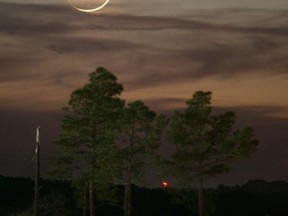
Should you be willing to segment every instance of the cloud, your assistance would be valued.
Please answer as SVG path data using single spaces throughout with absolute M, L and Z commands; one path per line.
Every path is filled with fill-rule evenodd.
M 124 85 L 127 95 L 137 97 L 133 92 L 137 92 L 144 97 L 165 97 L 165 93 L 173 94 L 168 90 L 174 85 L 177 89 L 170 98 L 185 97 L 201 85 L 215 91 L 219 91 L 220 85 L 232 88 L 237 86 L 238 90 L 244 91 L 249 79 L 257 79 L 262 86 L 267 79 L 262 82 L 263 76 L 272 75 L 287 74 L 288 65 L 287 60 L 287 29 L 286 25 L 287 15 L 281 10 L 257 10 L 237 9 L 205 10 L 193 11 L 192 15 L 180 17 L 158 16 L 139 16 L 134 14 L 102 13 L 95 15 L 89 15 L 76 12 L 62 5 L 18 4 L 8 4 L 1 3 L 2 24 L 0 28 L 1 47 L 0 60 L 2 73 L 0 73 L 1 84 L 9 94 L 1 95 L 2 99 L 8 101 L 12 98 L 21 104 L 20 95 L 25 98 L 29 98 L 29 90 L 25 96 L 14 92 L 29 86 L 42 89 L 44 96 L 46 92 L 54 93 L 58 91 L 67 93 L 87 81 L 87 74 L 98 66 L 104 66 L 116 74 Z M 229 83 L 244 77 L 245 81 L 241 82 L 242 86 Z M 46 99 L 51 100 L 55 95 L 46 93 Z M 259 21 L 262 16 L 267 21 L 263 24 Z M 147 93 L 148 88 L 153 93 Z
M 5 22 L 2 21 L 2 31 L 5 30 L 11 33 L 26 34 L 30 34 L 37 33 L 41 35 L 46 33 L 60 33 L 82 29 L 99 30 L 138 30 L 143 31 L 152 30 L 175 29 L 201 30 L 216 31 L 248 33 L 258 33 L 287 36 L 288 30 L 284 24 L 287 17 L 283 11 L 279 10 L 272 11 L 274 15 L 274 21 L 270 19 L 270 26 L 263 27 L 255 26 L 250 26 L 249 19 L 245 24 L 235 25 L 235 23 L 231 23 L 221 16 L 219 20 L 225 20 L 226 24 L 214 22 L 219 16 L 219 11 L 217 10 L 216 16 L 214 11 L 208 10 L 209 17 L 207 14 L 204 17 L 200 15 L 192 17 L 179 18 L 150 16 L 142 16 L 122 14 L 98 14 L 97 16 L 89 15 L 77 12 L 73 12 L 63 5 L 19 4 L 0 3 L 2 10 L 1 10 L 3 19 Z M 242 12 L 241 16 L 246 16 L 254 13 L 256 10 L 236 9 L 237 13 Z M 235 15 L 235 9 L 228 9 L 226 10 L 220 12 L 226 14 Z M 282 19 L 283 26 L 273 26 L 275 19 L 279 24 Z M 277 17 L 274 13 L 280 14 Z M 203 13 L 207 13 L 204 9 Z M 36 17 L 40 19 L 35 19 Z
M 47 12 L 47 8 L 40 5 L 26 4 L 19 4 L 1 3 L 1 9 L 0 9 L 2 17 L 2 23 L 0 28 L 0 32 L 9 34 L 14 35 L 32 35 L 37 33 L 38 35 L 43 34 L 56 30 L 56 31 L 63 30 L 63 25 L 59 23 L 51 23 L 43 22 L 43 17 L 44 19 L 43 13 Z M 53 6 L 50 11 L 55 8 Z M 50 28 L 45 28 L 50 26 Z
M 124 40 L 115 40 L 103 39 L 87 37 L 58 37 L 56 42 L 52 42 L 51 46 L 50 44 L 50 49 L 58 53 L 59 54 L 64 54 L 73 52 L 80 53 L 85 53 L 87 54 L 91 52 L 100 52 L 111 52 L 111 51 L 115 52 L 123 50 L 129 50 L 137 48 L 137 44 L 132 43 Z

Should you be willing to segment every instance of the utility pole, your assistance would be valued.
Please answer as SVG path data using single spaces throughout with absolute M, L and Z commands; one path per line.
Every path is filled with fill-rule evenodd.
M 40 127 L 37 127 L 36 132 L 36 137 L 35 154 L 35 180 L 34 197 L 34 216 L 38 216 L 39 214 L 39 189 L 40 171 L 40 155 L 39 157 L 40 151 Z

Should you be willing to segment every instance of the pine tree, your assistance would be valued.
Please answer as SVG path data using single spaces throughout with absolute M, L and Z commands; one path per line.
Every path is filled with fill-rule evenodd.
M 198 183 L 198 197 L 199 215 L 204 216 L 204 183 L 206 179 L 228 172 L 230 169 L 229 163 L 231 160 L 244 158 L 250 156 L 256 149 L 258 142 L 254 137 L 254 133 L 252 127 L 247 127 L 233 131 L 233 126 L 237 117 L 234 112 L 225 112 L 224 114 L 212 115 L 211 98 L 212 92 L 207 92 L 199 91 L 194 93 L 193 97 L 186 102 L 187 108 L 183 111 L 176 111 L 171 118 L 169 135 L 175 146 L 175 150 L 170 165 L 173 174 L 187 186 L 197 179 Z
M 132 216 L 132 198 L 131 185 L 136 183 L 142 180 L 144 171 L 144 165 L 157 159 L 158 157 L 156 150 L 159 146 L 160 142 L 160 136 L 165 124 L 166 120 L 165 116 L 156 114 L 155 112 L 150 110 L 142 101 L 138 100 L 128 104 L 128 106 L 124 108 L 120 126 L 121 126 L 120 131 L 121 132 L 120 139 L 120 153 L 122 162 L 121 166 L 125 183 L 124 212 L 125 216 Z
M 94 216 L 94 192 L 102 189 L 114 180 L 119 173 L 116 168 L 118 151 L 114 143 L 115 127 L 115 123 L 120 116 L 124 103 L 119 97 L 123 89 L 122 85 L 117 82 L 117 78 L 110 72 L 104 68 L 100 67 L 94 72 L 90 73 L 89 78 L 89 83 L 80 88 L 75 90 L 72 94 L 67 107 L 64 108 L 65 115 L 62 121 L 62 128 L 60 136 L 54 143 L 61 153 L 59 156 L 52 159 L 51 164 L 50 174 L 55 177 L 63 179 L 71 179 L 75 182 L 83 182 L 78 185 L 89 185 L 89 190 L 90 216 Z

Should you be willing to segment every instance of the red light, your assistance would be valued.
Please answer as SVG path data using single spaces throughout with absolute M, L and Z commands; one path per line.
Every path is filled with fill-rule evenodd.
M 169 186 L 168 182 L 164 181 L 162 181 L 162 188 L 167 188 Z

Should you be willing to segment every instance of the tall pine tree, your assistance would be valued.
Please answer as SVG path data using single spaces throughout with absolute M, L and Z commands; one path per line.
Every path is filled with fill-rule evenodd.
M 250 156 L 256 149 L 258 142 L 255 138 L 252 127 L 246 127 L 236 130 L 232 130 L 237 116 L 232 112 L 227 112 L 217 115 L 212 115 L 211 98 L 212 92 L 199 91 L 194 93 L 193 97 L 186 102 L 187 108 L 183 111 L 176 111 L 171 118 L 169 134 L 175 146 L 175 150 L 170 163 L 170 167 L 174 176 L 179 179 L 187 185 L 194 181 L 198 181 L 198 197 L 199 215 L 204 216 L 204 183 L 207 179 L 229 171 L 230 169 L 229 162 L 234 159 L 240 159 Z
M 114 143 L 114 137 L 115 123 L 120 116 L 124 103 L 119 97 L 123 89 L 122 85 L 117 82 L 117 78 L 105 68 L 100 67 L 94 72 L 90 73 L 89 78 L 89 83 L 80 88 L 75 90 L 72 94 L 67 107 L 64 108 L 65 115 L 62 121 L 62 128 L 60 136 L 54 143 L 62 153 L 59 156 L 52 159 L 50 172 L 52 176 L 64 179 L 71 179 L 75 182 L 82 182 L 82 185 L 89 185 L 89 190 L 90 216 L 94 216 L 94 193 L 98 188 L 101 189 L 116 178 L 118 173 L 116 168 L 118 151 Z
M 120 148 L 121 168 L 125 184 L 124 211 L 125 216 L 132 216 L 132 194 L 131 187 L 133 183 L 136 184 L 144 178 L 144 167 L 148 162 L 152 162 L 158 158 L 156 151 L 160 143 L 160 136 L 167 121 L 165 115 L 158 115 L 147 107 L 142 101 L 138 100 L 128 104 L 124 109 L 120 125 L 120 139 L 121 143 L 119 144 Z

